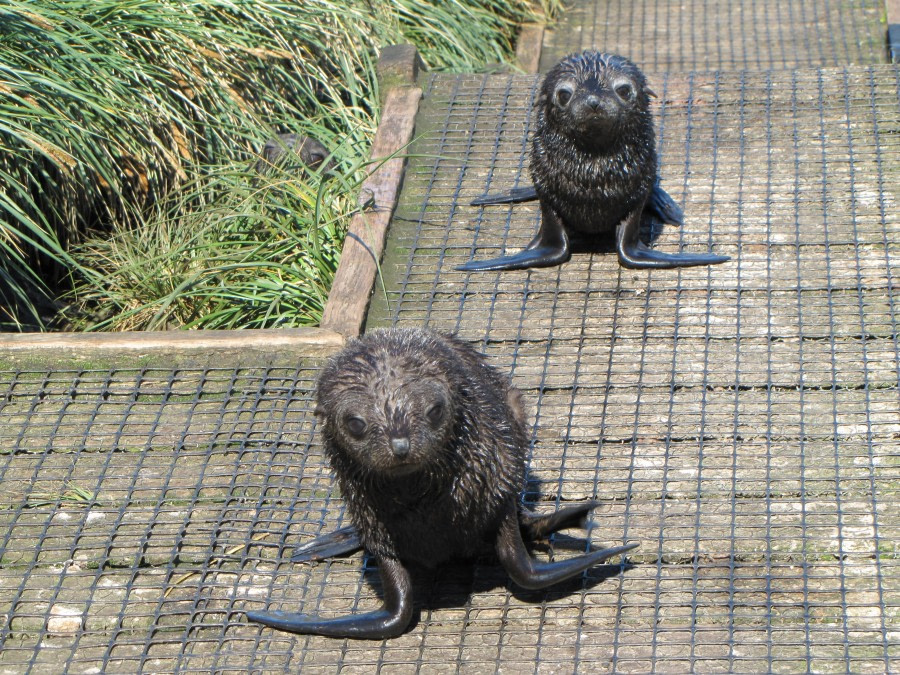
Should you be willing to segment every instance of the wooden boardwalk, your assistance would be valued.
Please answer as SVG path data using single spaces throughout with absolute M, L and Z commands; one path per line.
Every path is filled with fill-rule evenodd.
M 884 63 L 886 54 L 884 14 L 885 0 L 745 0 L 741 2 L 722 2 L 707 0 L 600 0 L 573 2 L 545 36 L 539 69 L 544 72 L 566 54 L 583 49 L 592 48 L 628 56 L 647 71 L 663 72 L 780 70 Z
M 422 323 L 458 334 L 478 345 L 525 391 L 534 415 L 533 471 L 543 500 L 599 499 L 593 539 L 641 541 L 623 575 L 579 590 L 570 646 L 553 665 L 538 658 L 538 670 L 606 668 L 624 672 L 711 670 L 747 672 L 817 670 L 882 671 L 893 662 L 900 598 L 897 536 L 900 532 L 900 396 L 898 392 L 897 294 L 900 179 L 900 76 L 892 65 L 759 73 L 670 74 L 650 81 L 660 95 L 656 108 L 663 184 L 686 209 L 686 227 L 665 229 L 655 245 L 662 250 L 716 251 L 733 257 L 719 267 L 647 272 L 621 269 L 613 254 L 577 255 L 560 269 L 464 274 L 453 268 L 472 257 L 487 258 L 525 246 L 535 231 L 539 211 L 534 204 L 479 208 L 467 205 L 474 196 L 529 182 L 523 155 L 537 77 L 434 75 L 427 84 L 401 203 L 395 216 L 383 269 L 388 294 L 376 293 L 367 326 Z M 504 662 L 516 649 L 499 635 L 494 645 Z
M 878 53 L 875 1 L 816 3 L 821 21 L 799 20 L 799 3 L 638 2 L 580 2 L 545 39 L 545 58 L 552 58 L 571 18 L 592 16 L 590 26 L 627 25 L 627 8 L 681 13 L 678 33 L 711 23 L 713 7 L 744 7 L 755 20 L 717 36 L 746 46 L 715 52 L 712 33 L 688 51 L 673 40 L 634 40 L 653 86 L 663 185 L 686 210 L 686 226 L 664 229 L 654 246 L 666 251 L 716 251 L 733 257 L 719 267 L 649 272 L 622 270 L 612 254 L 578 255 L 559 269 L 465 275 L 455 265 L 524 247 L 539 222 L 535 204 L 483 208 L 468 206 L 474 195 L 529 182 L 526 150 L 537 76 L 425 74 L 413 148 L 365 326 L 424 325 L 457 334 L 479 348 L 523 390 L 530 408 L 533 438 L 527 501 L 549 511 L 563 500 L 597 499 L 589 537 L 597 544 L 639 542 L 627 565 L 613 564 L 548 592 L 522 592 L 488 559 L 417 578 L 418 620 L 407 634 L 384 643 L 293 636 L 246 623 L 244 611 L 266 607 L 334 615 L 376 607 L 378 579 L 362 555 L 311 565 L 290 563 L 291 547 L 347 522 L 323 455 L 310 401 L 323 350 L 233 353 L 176 363 L 170 355 L 52 358 L 0 350 L 0 674 L 179 672 L 427 673 L 766 672 L 884 672 L 900 669 L 900 295 L 900 72 Z M 583 544 L 575 531 L 553 543 L 554 556 Z

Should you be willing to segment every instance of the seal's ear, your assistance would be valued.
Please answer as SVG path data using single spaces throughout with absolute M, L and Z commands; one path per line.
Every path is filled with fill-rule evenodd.
M 651 89 L 649 87 L 645 86 L 644 88 L 644 92 L 650 97 L 654 98 L 658 98 L 657 94 Z

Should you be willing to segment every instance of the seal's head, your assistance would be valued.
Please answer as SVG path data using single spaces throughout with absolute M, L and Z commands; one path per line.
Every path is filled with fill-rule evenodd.
M 311 170 L 317 170 L 331 154 L 325 146 L 317 140 L 307 136 L 293 133 L 283 133 L 267 141 L 256 164 L 256 170 L 261 173 L 265 173 L 275 167 L 281 165 L 284 169 L 296 164 L 298 158 L 301 165 Z M 329 172 L 335 168 L 335 161 L 332 157 L 323 167 L 323 172 Z
M 454 403 L 459 386 L 454 368 L 454 359 L 442 339 L 420 331 L 397 329 L 390 331 L 374 331 L 354 341 L 324 368 L 319 380 L 317 413 L 325 420 L 325 433 L 337 461 L 365 475 L 389 478 L 419 473 L 432 474 L 445 470 L 450 439 L 455 425 Z
M 590 150 L 597 150 L 614 145 L 618 137 L 628 134 L 628 130 L 636 125 L 649 123 L 649 96 L 656 96 L 647 85 L 645 77 L 636 65 L 624 57 L 593 51 L 585 51 L 567 56 L 546 74 L 542 84 L 538 104 L 545 125 L 581 147 Z

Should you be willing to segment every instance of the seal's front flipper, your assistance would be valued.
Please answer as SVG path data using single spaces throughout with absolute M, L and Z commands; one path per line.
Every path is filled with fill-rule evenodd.
M 659 177 L 657 177 L 656 182 L 649 195 L 643 211 L 645 216 L 649 216 L 663 223 L 679 226 L 683 224 L 684 213 L 682 209 L 660 185 Z
M 653 268 L 661 269 L 718 264 L 729 261 L 730 257 L 711 254 L 681 254 L 675 255 L 653 250 L 648 247 L 638 239 L 642 209 L 635 209 L 617 226 L 616 239 L 616 249 L 620 263 L 623 267 L 636 269 Z
M 555 266 L 568 261 L 571 256 L 568 238 L 560 218 L 552 209 L 542 204 L 542 218 L 539 232 L 524 250 L 517 254 L 484 261 L 471 261 L 454 269 L 462 271 L 485 271 L 516 270 Z
M 384 605 L 381 609 L 357 615 L 327 619 L 293 613 L 250 611 L 246 612 L 248 619 L 276 629 L 294 633 L 323 635 L 332 637 L 382 640 L 400 635 L 407 628 L 412 618 L 413 607 L 411 578 L 408 572 L 398 560 L 391 558 L 377 558 L 384 592 Z
M 570 258 L 569 252 L 547 247 L 541 247 L 533 249 L 527 249 L 518 254 L 484 261 L 471 261 L 454 269 L 461 271 L 473 272 L 478 271 L 493 271 L 516 270 L 556 266 L 565 262 Z
M 513 509 L 501 525 L 496 545 L 496 551 L 501 563 L 516 584 L 527 589 L 538 589 L 547 587 L 573 577 L 613 556 L 635 549 L 638 544 L 631 544 L 593 552 L 569 559 L 547 563 L 540 562 L 529 554 L 523 540 L 514 503 Z
M 568 506 L 560 509 L 551 514 L 541 515 L 525 509 L 520 510 L 519 517 L 520 527 L 525 538 L 530 541 L 534 541 L 546 538 L 548 535 L 563 529 L 585 526 L 587 514 L 600 503 L 594 501 L 587 502 Z
M 526 186 L 513 188 L 505 192 L 492 194 L 485 194 L 473 200 L 470 204 L 474 206 L 479 205 L 492 205 L 512 203 L 517 203 L 534 200 L 538 198 L 537 193 L 534 186 Z
M 333 532 L 319 537 L 310 542 L 295 548 L 291 560 L 295 562 L 320 561 L 328 558 L 351 554 L 362 548 L 362 543 L 353 525 L 343 527 Z

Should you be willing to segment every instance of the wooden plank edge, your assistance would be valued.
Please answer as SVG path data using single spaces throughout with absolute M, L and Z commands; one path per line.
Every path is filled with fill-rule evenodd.
M 888 54 L 890 62 L 896 64 L 900 63 L 900 23 L 889 24 L 887 32 Z
M 418 87 L 400 86 L 389 89 L 386 95 L 380 122 L 373 141 L 371 153 L 372 170 L 361 186 L 359 199 L 361 210 L 351 220 L 339 263 L 320 324 L 322 328 L 350 337 L 360 335 L 376 280 L 391 217 L 397 204 L 406 160 L 404 153 L 413 135 L 416 115 L 422 92 Z
M 885 0 L 885 17 L 887 26 L 886 35 L 887 48 L 889 61 L 892 63 L 900 63 L 900 0 Z
M 885 0 L 885 20 L 887 25 L 886 34 L 886 44 L 889 62 L 894 63 L 900 63 L 900 0 Z
M 411 87 L 415 86 L 418 78 L 419 72 L 426 69 L 415 46 L 411 44 L 388 45 L 381 50 L 376 68 L 380 97 L 380 104 L 384 105 L 386 93 L 395 87 L 406 86 Z
M 534 74 L 538 72 L 543 40 L 546 25 L 537 23 L 521 24 L 516 46 L 516 64 L 525 74 Z
M 886 23 L 890 25 L 893 24 L 900 24 L 900 0 L 885 0 Z
M 319 328 L 174 331 L 134 331 L 115 333 L 34 333 L 0 334 L 0 370 L 19 369 L 62 369 L 74 367 L 83 369 L 124 368 L 136 366 L 177 368 L 200 367 L 232 367 L 282 364 L 297 365 L 304 359 L 322 359 L 340 350 L 346 341 L 339 333 Z
M 287 328 L 279 329 L 211 330 L 183 331 L 131 331 L 112 333 L 0 333 L 0 351 L 33 350 L 93 350 L 105 352 L 167 350 L 204 350 L 253 348 L 258 347 L 275 349 L 282 348 L 305 348 L 333 350 L 342 347 L 344 340 L 340 334 L 319 328 Z

